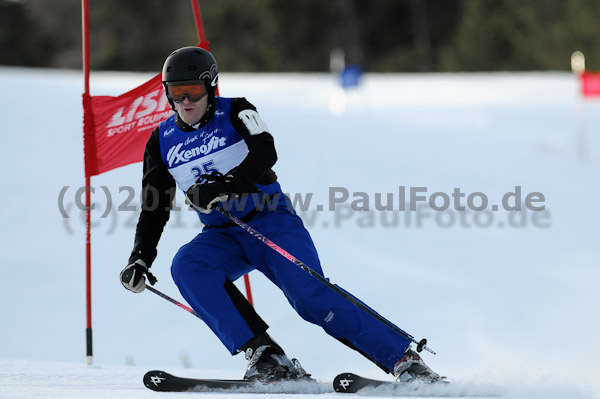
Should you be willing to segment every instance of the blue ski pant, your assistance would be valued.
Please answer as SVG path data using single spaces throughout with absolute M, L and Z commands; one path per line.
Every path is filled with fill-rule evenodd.
M 222 342 L 231 354 L 235 354 L 256 334 L 266 331 L 268 326 L 256 313 L 232 282 L 252 270 L 259 270 L 282 291 L 291 305 L 303 319 L 322 327 L 326 333 L 359 352 L 388 372 L 403 355 L 411 341 L 364 311 L 238 226 L 216 228 L 206 228 L 189 243 L 180 248 L 173 260 L 171 271 L 174 280 L 184 298 Z M 261 213 L 247 223 L 282 248 L 323 276 L 317 252 L 310 236 L 299 217 L 285 208 Z

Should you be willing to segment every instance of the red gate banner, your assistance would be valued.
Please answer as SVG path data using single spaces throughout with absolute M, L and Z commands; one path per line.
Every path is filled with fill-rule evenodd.
M 600 97 L 600 72 L 590 72 L 586 71 L 581 75 L 582 93 L 584 97 Z
M 161 74 L 158 75 L 136 88 L 117 97 L 107 96 L 95 96 L 83 95 L 84 117 L 84 137 L 85 171 L 86 176 L 92 176 L 100 174 L 115 168 L 142 161 L 145 145 L 152 130 L 163 120 L 173 113 L 164 93 L 164 89 L 161 80 Z

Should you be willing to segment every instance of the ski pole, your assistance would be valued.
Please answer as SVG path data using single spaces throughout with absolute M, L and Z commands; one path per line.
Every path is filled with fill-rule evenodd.
M 420 341 L 415 340 L 412 336 L 390 322 L 356 299 L 337 286 L 331 283 L 325 278 L 298 259 L 273 242 L 262 234 L 227 211 L 219 206 L 213 208 L 250 234 L 262 242 L 299 267 L 349 301 L 356 306 L 404 337 L 407 338 L 417 345 L 417 351 L 420 352 L 424 349 L 435 355 L 437 353 L 426 346 L 427 340 L 424 338 Z
M 199 318 L 201 317 L 192 309 L 186 305 L 178 301 L 159 291 L 149 285 L 146 285 L 146 289 L 163 298 L 183 309 L 195 316 Z

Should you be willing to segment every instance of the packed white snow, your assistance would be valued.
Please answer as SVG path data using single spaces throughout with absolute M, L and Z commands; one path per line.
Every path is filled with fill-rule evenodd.
M 223 96 L 244 96 L 254 103 L 274 135 L 279 157 L 275 168 L 285 192 L 313 200 L 301 214 L 316 243 L 327 276 L 419 339 L 425 337 L 437 355 L 423 354 L 426 363 L 453 383 L 437 392 L 406 392 L 407 396 L 423 395 L 525 398 L 599 397 L 600 320 L 599 259 L 600 101 L 580 99 L 577 80 L 569 72 L 501 74 L 366 74 L 360 87 L 342 91 L 334 77 L 326 74 L 258 75 L 221 73 L 220 89 Z M 137 212 L 126 209 L 140 202 L 141 164 L 134 164 L 91 178 L 95 189 L 92 233 L 94 366 L 85 366 L 85 232 L 78 189 L 83 186 L 82 105 L 83 78 L 80 72 L 0 67 L 2 121 L 0 267 L 0 398 L 180 398 L 180 394 L 157 395 L 142 385 L 144 371 L 158 369 L 190 377 L 241 378 L 247 363 L 243 356 L 232 357 L 201 321 L 148 291 L 136 296 L 122 288 L 117 278 L 132 248 Z M 276 287 L 255 271 L 250 275 L 256 309 L 271 326 L 270 334 L 320 382 L 331 381 L 336 374 L 349 371 L 375 378 L 391 379 L 370 362 L 299 318 Z M 159 280 L 155 287 L 178 300 L 182 299 L 170 277 L 170 262 L 177 249 L 199 232 L 195 214 L 187 211 L 179 195 L 180 212 L 174 212 L 161 241 L 152 270 Z M 118 95 L 149 79 L 153 74 L 92 73 L 91 95 Z M 426 202 L 433 195 L 439 208 L 447 196 L 451 201 L 457 188 L 461 205 L 480 206 L 483 193 L 490 202 L 487 211 L 456 210 L 451 202 L 447 211 L 434 211 Z M 519 189 L 523 204 L 528 194 L 542 210 L 505 211 L 501 205 L 504 194 L 512 205 Z M 410 190 L 426 198 L 414 211 L 397 212 L 399 207 L 410 200 Z M 202 397 L 240 397 L 222 393 L 198 395 Z M 395 211 L 380 210 L 389 197 Z

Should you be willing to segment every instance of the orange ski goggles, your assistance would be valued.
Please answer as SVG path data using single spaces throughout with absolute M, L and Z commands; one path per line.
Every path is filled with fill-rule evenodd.
M 186 96 L 191 102 L 196 102 L 200 100 L 208 94 L 205 84 L 202 82 L 195 81 L 193 82 L 174 82 L 166 84 L 167 89 L 166 94 L 169 99 L 176 103 L 182 103 Z

